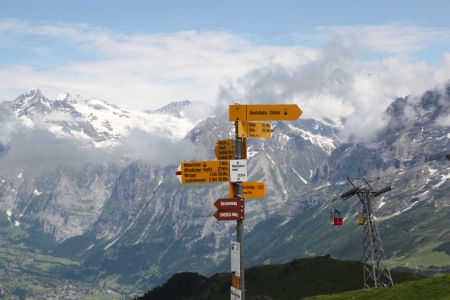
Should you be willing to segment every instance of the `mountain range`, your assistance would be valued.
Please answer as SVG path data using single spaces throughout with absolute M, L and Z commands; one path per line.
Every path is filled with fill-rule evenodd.
M 38 90 L 32 90 L 0 105 L 0 162 L 1 238 L 4 247 L 23 243 L 27 250 L 59 260 L 59 264 L 49 267 L 52 273 L 64 279 L 96 286 L 132 297 L 162 283 L 176 272 L 193 271 L 208 275 L 229 270 L 230 259 L 229 244 L 235 237 L 235 222 L 220 222 L 214 219 L 214 200 L 229 196 L 228 184 L 196 185 L 181 185 L 174 173 L 182 161 L 215 160 L 214 149 L 217 140 L 234 138 L 234 127 L 226 111 L 215 113 L 209 105 L 188 101 L 176 102 L 154 111 L 136 112 L 123 109 L 98 99 L 85 99 L 65 93 L 50 101 Z M 450 272 L 450 230 L 446 222 L 450 215 L 448 198 L 450 171 L 445 156 L 450 150 L 450 86 L 429 91 L 420 97 L 397 98 L 386 108 L 383 121 L 386 125 L 369 144 L 342 140 L 340 133 L 345 126 L 345 119 L 300 119 L 294 122 L 272 122 L 273 134 L 272 139 L 248 139 L 248 176 L 250 181 L 264 181 L 267 187 L 265 199 L 246 199 L 245 252 L 247 265 L 286 262 L 293 258 L 326 255 L 344 259 L 362 260 L 362 232 L 356 221 L 361 211 L 361 204 L 353 198 L 342 202 L 338 196 L 356 184 L 377 187 L 392 186 L 392 191 L 373 201 L 374 211 L 389 262 L 394 267 L 431 275 Z M 329 223 L 330 210 L 338 207 L 344 214 L 344 226 L 335 227 Z M 29 277 L 33 273 L 16 259 L 13 263 Z

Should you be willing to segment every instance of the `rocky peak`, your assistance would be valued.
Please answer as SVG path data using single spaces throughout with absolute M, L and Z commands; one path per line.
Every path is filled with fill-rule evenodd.
M 46 114 L 50 113 L 53 109 L 52 101 L 48 99 L 42 95 L 40 89 L 34 89 L 19 96 L 12 102 L 11 102 L 10 106 L 14 113 L 19 117 L 26 115 L 32 115 L 36 113 Z
M 191 101 L 187 100 L 183 100 L 185 101 L 175 102 L 171 103 L 157 110 L 153 111 L 148 110 L 144 112 L 150 114 L 159 114 L 170 115 L 179 118 L 183 118 L 182 114 L 181 114 L 183 110 L 187 108 L 191 103 Z

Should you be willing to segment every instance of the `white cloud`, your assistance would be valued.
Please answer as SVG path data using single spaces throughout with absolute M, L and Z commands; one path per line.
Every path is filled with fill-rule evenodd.
M 309 57 L 315 51 L 300 51 L 301 47 L 271 47 L 267 46 L 257 47 L 240 37 L 224 32 L 203 32 L 189 31 L 172 34 L 144 34 L 125 36 L 85 25 L 35 26 L 15 21 L 4 21 L 0 23 L 1 39 L 31 40 L 37 36 L 51 40 L 48 49 L 38 51 L 52 54 L 55 50 L 51 46 L 59 47 L 58 43 L 63 43 L 66 48 L 74 47 L 77 51 L 87 53 L 92 58 L 85 60 L 74 58 L 62 64 L 51 65 L 51 57 L 43 69 L 41 59 L 47 58 L 38 56 L 37 61 L 25 64 L 7 64 L 0 69 L 0 76 L 6 79 L 0 83 L 3 98 L 13 98 L 18 88 L 25 90 L 36 87 L 40 88 L 44 94 L 58 95 L 62 91 L 68 91 L 88 97 L 98 97 L 129 109 L 155 109 L 171 102 L 185 99 L 206 101 L 210 102 L 215 100 L 220 83 L 229 78 L 239 78 L 247 71 L 262 65 L 267 61 L 278 61 L 287 65 L 301 57 Z M 33 42 L 26 42 L 21 47 L 30 47 L 33 52 L 36 45 L 26 45 Z M 57 51 L 55 57 L 65 54 Z
M 360 41 L 356 44 L 360 49 L 371 52 L 384 52 L 394 54 L 409 54 L 427 47 L 430 43 L 441 42 L 447 43 L 450 39 L 450 29 L 422 27 L 412 24 L 395 22 L 382 25 L 364 25 L 366 24 L 347 26 L 334 26 L 320 27 L 319 30 L 326 36 L 332 34 L 347 38 L 351 40 L 356 40 Z
M 211 32 L 187 31 L 170 34 L 141 34 L 126 35 L 83 24 L 31 24 L 12 20 L 0 21 L 0 41 L 3 48 L 28 50 L 31 56 L 25 60 L 1 60 L 0 77 L 0 98 L 11 100 L 24 91 L 37 87 L 46 95 L 51 98 L 65 91 L 81 95 L 85 98 L 96 97 L 129 109 L 156 109 L 173 101 L 188 100 L 201 100 L 213 105 L 216 100 L 221 105 L 237 102 L 248 103 L 298 103 L 304 112 L 303 117 L 347 117 L 347 125 L 344 137 L 365 140 L 370 139 L 370 133 L 384 125 L 381 115 L 394 96 L 419 95 L 428 89 L 450 79 L 450 54 L 442 50 L 442 59 L 439 64 L 431 65 L 424 59 L 418 59 L 418 53 L 424 54 L 428 48 L 449 44 L 450 29 L 422 27 L 411 24 L 393 23 L 383 25 L 331 26 L 317 28 L 315 35 L 300 33 L 303 43 L 314 41 L 314 46 L 281 46 L 255 45 L 244 37 L 224 32 Z

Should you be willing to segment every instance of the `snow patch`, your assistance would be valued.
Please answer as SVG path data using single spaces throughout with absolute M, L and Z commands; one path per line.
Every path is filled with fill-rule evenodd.
M 321 148 L 326 152 L 329 154 L 337 147 L 334 143 L 333 139 L 320 135 L 314 134 L 308 131 L 298 128 L 294 126 L 291 123 L 287 125 L 290 129 L 300 134 L 303 138 L 304 139 L 309 141 L 313 144 Z
M 300 179 L 304 184 L 308 184 L 308 181 L 303 178 L 294 168 L 291 168 L 294 172 Z
M 12 216 L 12 212 L 10 210 L 6 210 L 8 211 L 6 212 L 9 223 L 12 224 L 10 217 Z
M 116 239 L 112 242 L 104 247 L 104 250 L 107 250 L 108 249 L 117 242 L 119 238 Z
M 443 184 L 448 180 L 446 179 L 450 179 L 450 174 L 446 174 L 448 175 L 441 175 L 441 181 L 435 185 L 434 184 L 433 188 L 437 188 Z
M 325 184 L 314 189 L 314 190 L 318 190 L 322 188 L 327 187 L 331 185 L 332 184 L 328 182 L 326 183 Z
M 403 211 L 396 212 L 393 214 L 388 216 L 377 218 L 377 221 L 381 221 L 380 222 L 391 218 L 402 214 L 403 213 L 409 210 L 415 206 L 418 202 L 413 202 L 410 206 L 402 210 Z
M 270 156 L 266 153 L 266 155 L 274 166 L 277 165 L 275 163 Z
M 250 150 L 254 147 L 252 146 L 250 147 L 248 147 L 247 152 L 247 159 L 253 157 L 258 154 L 258 151 L 254 151 Z

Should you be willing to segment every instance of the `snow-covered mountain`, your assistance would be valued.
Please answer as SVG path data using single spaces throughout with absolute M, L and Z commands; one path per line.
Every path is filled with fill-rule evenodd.
M 354 187 L 351 183 L 366 188 L 380 189 L 389 186 L 393 189 L 372 201 L 372 205 L 386 252 L 391 266 L 430 274 L 450 272 L 450 230 L 447 223 L 450 213 L 450 163 L 446 157 L 450 152 L 450 84 L 444 89 L 438 88 L 427 92 L 420 97 L 397 98 L 386 110 L 384 117 L 388 124 L 370 145 L 349 143 L 343 143 L 335 148 L 323 163 L 317 168 L 308 185 L 299 189 L 298 196 L 290 198 L 285 207 L 293 210 L 289 222 L 277 215 L 273 215 L 259 224 L 262 228 L 270 226 L 275 231 L 269 236 L 263 232 L 253 231 L 246 243 L 256 245 L 248 251 L 254 255 L 249 260 L 255 263 L 260 263 L 266 259 L 275 262 L 285 261 L 291 257 L 328 254 L 345 259 L 363 259 L 361 226 L 357 225 L 357 219 L 361 214 L 362 205 L 356 196 L 346 201 L 341 201 L 339 195 Z M 340 228 L 324 224 L 334 208 L 341 210 L 344 215 L 345 225 Z M 267 247 L 259 247 L 260 243 Z M 430 261 L 436 265 L 430 266 Z
M 128 135 L 134 130 L 138 130 L 173 140 L 182 139 L 201 119 L 195 120 L 183 116 L 183 112 L 192 103 L 188 101 L 172 104 L 152 112 L 144 112 L 125 110 L 99 99 L 84 99 L 79 96 L 73 96 L 67 93 L 60 94 L 55 100 L 51 100 L 42 95 L 39 90 L 35 89 L 17 97 L 14 101 L 6 103 L 17 118 L 21 126 L 29 129 L 38 128 L 43 128 L 58 137 L 74 139 L 88 147 L 105 148 L 113 148 L 119 146 Z M 206 103 L 203 109 L 209 110 Z
M 181 185 L 175 175 L 176 168 L 191 145 L 195 146 L 195 154 L 213 160 L 216 140 L 234 138 L 234 129 L 225 112 L 215 115 L 207 114 L 209 107 L 188 101 L 176 102 L 155 111 L 132 112 L 96 99 L 88 100 L 63 94 L 54 100 L 47 99 L 36 89 L 2 105 L 0 113 L 11 112 L 7 117 L 0 118 L 0 128 L 8 129 L 9 139 L 2 133 L 0 163 L 5 166 L 12 158 L 28 162 L 19 169 L 1 168 L 0 200 L 9 224 L 24 235 L 51 237 L 52 243 L 46 248 L 52 255 L 63 256 L 77 261 L 72 270 L 59 275 L 83 281 L 86 277 L 112 288 L 122 287 L 123 291 L 142 291 L 162 282 L 175 272 L 189 270 L 208 274 L 229 269 L 229 242 L 235 236 L 234 222 L 219 222 L 214 219 L 214 200 L 229 196 L 229 184 L 199 185 Z M 338 138 L 345 121 L 301 119 L 294 122 L 272 122 L 274 132 L 271 139 L 248 139 L 248 175 L 250 181 L 264 181 L 267 187 L 265 199 L 246 199 L 246 217 L 245 222 L 247 262 L 251 265 L 267 260 L 281 261 L 303 256 L 331 254 L 340 258 L 356 259 L 360 244 L 355 238 L 359 233 L 348 220 L 358 215 L 358 201 L 342 203 L 347 225 L 339 232 L 327 224 L 330 207 L 339 203 L 330 201 L 350 186 L 346 177 L 386 178 L 378 184 L 401 183 L 412 178 L 414 193 L 399 185 L 393 198 L 380 197 L 375 204 L 382 234 L 387 232 L 386 247 L 390 254 L 398 249 L 398 256 L 415 254 L 415 247 L 407 248 L 417 242 L 431 251 L 431 245 L 440 246 L 442 241 L 449 238 L 448 228 L 443 226 L 442 218 L 448 218 L 448 169 L 439 168 L 436 162 L 410 172 L 408 168 L 439 156 L 450 149 L 449 110 L 450 88 L 445 91 L 431 91 L 419 99 L 397 99 L 386 111 L 389 125 L 372 145 L 345 143 Z M 72 158 L 75 162 L 37 171 L 31 167 L 35 157 L 26 159 L 18 149 L 22 144 L 31 147 L 27 157 L 39 150 L 18 141 L 30 136 L 19 133 L 39 131 L 39 137 L 50 135 L 55 139 L 47 139 L 60 153 L 60 141 L 70 140 L 70 146 L 82 149 Z M 146 137 L 160 142 L 140 145 L 158 154 L 175 157 L 180 160 L 149 162 L 130 158 L 87 160 L 83 157 L 95 149 L 108 152 L 123 147 L 136 132 L 144 132 Z M 431 233 L 422 239 L 416 235 L 421 229 Z M 425 213 L 432 222 L 420 219 L 420 213 Z M 28 239 L 29 247 L 39 247 Z M 50 161 L 53 156 L 38 156 Z M 342 74 L 336 72 L 335 77 L 342 78 Z M 330 78 L 338 84 L 341 80 Z

